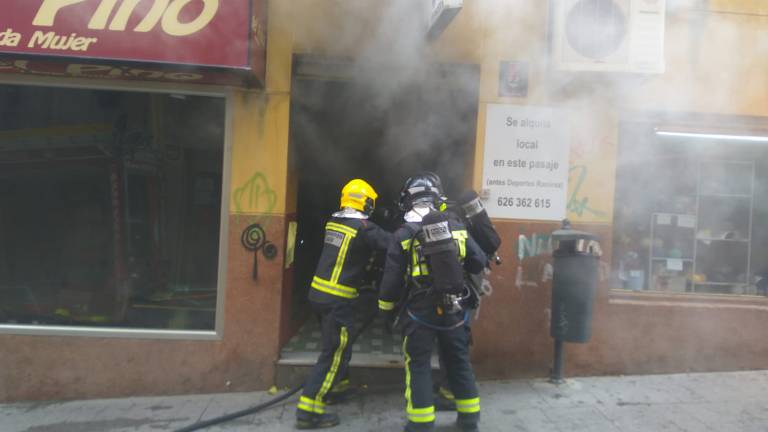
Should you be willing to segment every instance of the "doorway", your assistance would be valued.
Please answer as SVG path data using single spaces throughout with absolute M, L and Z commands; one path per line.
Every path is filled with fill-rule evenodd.
M 315 319 L 310 318 L 307 296 L 316 263 L 322 248 L 325 221 L 338 208 L 341 187 L 352 178 L 363 178 L 375 188 L 379 195 L 372 220 L 392 232 L 400 223 L 396 202 L 401 186 L 407 177 L 421 171 L 433 171 L 440 175 L 447 195 L 456 197 L 470 181 L 478 102 L 479 67 L 475 65 L 456 65 L 438 64 L 420 67 L 418 71 L 382 70 L 376 73 L 364 72 L 353 62 L 308 56 L 295 56 L 290 119 L 290 149 L 292 169 L 297 181 L 297 230 L 294 261 L 293 322 L 307 321 L 283 349 L 283 356 L 295 357 L 308 352 L 312 362 L 320 345 L 319 328 Z M 392 355 L 400 357 L 399 338 L 390 339 L 381 334 L 381 327 L 373 325 L 353 346 L 353 363 L 367 354 L 377 357 Z M 362 290 L 358 303 L 358 317 L 376 313 L 376 291 Z

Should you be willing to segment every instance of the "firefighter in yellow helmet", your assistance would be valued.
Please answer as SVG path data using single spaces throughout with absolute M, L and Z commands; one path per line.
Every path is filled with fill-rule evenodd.
M 354 318 L 353 302 L 358 295 L 358 290 L 365 278 L 366 268 L 372 255 L 378 251 L 386 251 L 393 236 L 368 219 L 375 206 L 377 193 L 368 183 L 360 179 L 354 179 L 344 186 L 341 193 L 340 210 L 334 213 L 326 225 L 324 244 L 311 285 L 309 300 L 314 310 L 321 317 L 322 347 L 320 355 L 310 375 L 305 382 L 297 408 L 297 429 L 314 429 L 335 426 L 340 422 L 337 414 L 325 412 L 327 398 L 332 395 L 334 389 L 344 385 L 351 351 L 349 330 L 352 326 Z

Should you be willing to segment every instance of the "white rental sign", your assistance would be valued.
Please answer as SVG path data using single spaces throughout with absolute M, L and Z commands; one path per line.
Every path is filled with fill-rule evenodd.
M 487 210 L 490 216 L 496 218 L 559 221 L 565 218 L 569 167 L 569 141 L 568 126 L 565 109 L 495 104 L 489 104 L 487 108 L 482 188 Z

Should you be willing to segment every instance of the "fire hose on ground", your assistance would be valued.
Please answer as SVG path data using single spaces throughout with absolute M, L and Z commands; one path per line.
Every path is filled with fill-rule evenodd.
M 190 432 L 199 430 L 210 427 L 217 424 L 224 423 L 242 417 L 256 413 L 286 400 L 303 389 L 304 383 L 290 390 L 283 394 L 258 405 L 208 420 L 198 422 L 188 426 L 176 430 L 173 432 Z M 360 335 L 373 323 L 377 315 L 374 313 L 365 321 L 359 329 L 350 339 L 349 346 L 352 346 Z

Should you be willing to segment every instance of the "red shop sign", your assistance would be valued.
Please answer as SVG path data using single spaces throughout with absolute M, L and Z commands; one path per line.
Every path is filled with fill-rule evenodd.
M 0 54 L 26 55 L 126 62 L 154 63 L 245 70 L 252 70 L 259 79 L 263 79 L 265 44 L 265 21 L 266 9 L 263 0 L 149 0 L 0 0 Z
M 258 86 L 263 84 L 254 81 L 252 75 L 227 71 L 198 68 L 164 67 L 160 65 L 138 65 L 95 63 L 82 63 L 67 61 L 61 61 L 34 59 L 0 59 L 0 74 L 15 74 L 69 78 L 94 78 L 104 80 L 153 81 L 198 84 L 238 86 Z

